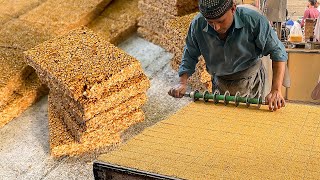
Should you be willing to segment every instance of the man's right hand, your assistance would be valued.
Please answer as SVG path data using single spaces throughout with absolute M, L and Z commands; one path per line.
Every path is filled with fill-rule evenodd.
M 187 88 L 187 83 L 188 77 L 187 73 L 184 74 L 180 76 L 179 84 L 169 90 L 168 94 L 173 97 L 178 98 L 182 98 L 186 92 Z
M 171 96 L 177 98 L 182 98 L 186 92 L 187 88 L 187 84 L 181 83 L 179 83 L 179 84 L 169 90 L 168 93 Z

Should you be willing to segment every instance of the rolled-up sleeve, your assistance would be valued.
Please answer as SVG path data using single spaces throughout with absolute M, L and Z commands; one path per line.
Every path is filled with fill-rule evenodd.
M 189 28 L 188 34 L 186 38 L 186 44 L 183 51 L 182 61 L 178 72 L 179 76 L 181 76 L 186 73 L 188 74 L 188 78 L 189 77 L 195 72 L 195 67 L 198 61 L 198 58 L 201 54 L 199 48 L 198 43 L 193 30 L 194 22 L 192 22 Z
M 261 18 L 260 18 L 259 24 L 256 28 L 256 38 L 255 42 L 258 48 L 262 50 L 261 55 L 265 56 L 270 54 L 270 58 L 274 61 L 287 61 L 288 57 L 285 48 L 283 44 L 279 39 L 275 32 L 271 27 L 265 17 Z

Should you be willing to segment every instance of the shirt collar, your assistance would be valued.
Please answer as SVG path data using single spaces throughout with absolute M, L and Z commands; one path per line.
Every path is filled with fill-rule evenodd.
M 234 28 L 239 29 L 245 26 L 244 25 L 244 24 L 240 17 L 240 13 L 238 9 L 237 7 L 236 12 L 234 15 Z M 206 20 L 206 25 L 203 29 L 204 32 L 208 32 L 209 30 L 209 26 L 210 26 Z
M 240 12 L 238 8 L 236 9 L 236 13 L 234 14 L 235 28 L 239 29 L 245 26 L 244 25 L 244 24 L 242 20 L 241 21 Z

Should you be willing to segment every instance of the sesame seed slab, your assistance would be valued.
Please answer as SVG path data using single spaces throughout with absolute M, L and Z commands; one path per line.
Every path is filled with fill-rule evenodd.
M 142 71 L 140 63 L 135 59 L 113 45 L 94 34 L 91 30 L 83 27 L 70 32 L 67 35 L 59 37 L 41 44 L 26 52 L 27 62 L 38 71 L 43 73 L 47 80 L 59 85 L 62 89 L 61 90 L 66 92 L 71 97 L 76 100 L 77 100 L 84 95 L 88 98 L 95 98 L 102 92 L 104 87 L 108 87 L 127 79 L 127 74 L 141 74 Z

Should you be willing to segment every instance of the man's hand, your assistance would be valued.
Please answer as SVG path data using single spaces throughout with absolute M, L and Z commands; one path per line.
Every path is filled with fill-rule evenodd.
M 170 89 L 168 93 L 169 95 L 174 97 L 177 98 L 182 98 L 186 92 L 187 88 L 187 82 L 188 76 L 186 73 L 180 76 L 180 83 L 174 87 Z
M 281 92 L 276 90 L 272 90 L 266 97 L 265 99 L 266 101 L 269 105 L 269 110 L 272 111 L 277 111 L 275 110 L 282 108 L 280 107 L 285 107 L 285 101 L 283 97 Z
M 170 89 L 168 93 L 169 95 L 174 97 L 177 98 L 182 98 L 186 92 L 187 88 L 187 86 L 188 85 L 184 84 L 179 83 L 179 84 L 175 86 L 176 87 Z
M 272 65 L 273 75 L 271 91 L 266 97 L 266 101 L 269 105 L 269 110 L 271 111 L 275 111 L 280 108 L 285 106 L 285 101 L 282 95 L 281 90 L 281 89 L 283 82 L 285 70 L 285 62 L 277 61 L 272 61 Z

